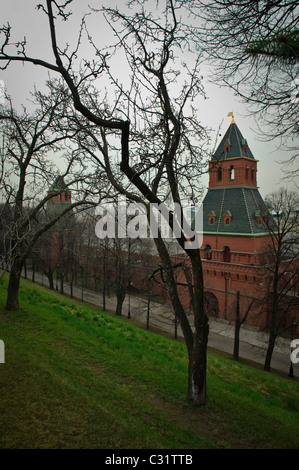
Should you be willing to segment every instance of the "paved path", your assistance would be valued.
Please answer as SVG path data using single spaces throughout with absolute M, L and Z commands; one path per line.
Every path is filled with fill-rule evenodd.
M 175 338 L 175 328 L 174 315 L 171 307 L 155 302 L 153 297 L 150 302 L 150 307 L 148 310 L 148 300 L 132 296 L 127 296 L 124 302 L 122 311 L 124 316 L 128 316 L 128 310 L 132 319 L 148 326 L 150 330 L 158 332 L 162 330 Z M 240 334 L 240 345 L 239 354 L 241 358 L 248 359 L 263 365 L 265 360 L 267 345 L 268 335 L 254 328 L 246 327 L 242 326 Z M 234 327 L 229 322 L 216 319 L 210 319 L 209 323 L 210 329 L 208 345 L 211 348 L 228 353 L 232 354 L 233 350 Z M 283 338 L 278 338 L 271 362 L 271 368 L 276 369 L 284 373 L 288 376 L 290 368 L 290 341 Z M 73 286 L 73 296 L 79 300 L 83 300 L 102 307 L 102 294 L 89 290 Z M 106 297 L 106 310 L 115 311 L 116 301 L 115 297 Z M 45 286 L 49 285 L 47 277 L 36 272 L 35 277 L 35 281 Z M 293 364 L 293 370 L 295 378 L 299 378 L 299 364 Z M 68 283 L 64 283 L 64 293 L 70 295 L 70 287 Z M 183 334 L 179 325 L 177 328 L 177 337 L 183 338 Z M 31 276 L 31 272 L 27 270 L 27 277 Z

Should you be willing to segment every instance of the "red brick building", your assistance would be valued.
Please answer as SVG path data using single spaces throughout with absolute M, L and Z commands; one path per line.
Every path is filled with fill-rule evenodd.
M 264 330 L 269 324 L 269 314 L 258 301 L 262 299 L 266 289 L 265 262 L 265 250 L 270 238 L 264 222 L 266 217 L 274 228 L 275 224 L 257 187 L 257 161 L 253 155 L 246 140 L 233 119 L 209 164 L 209 187 L 203 202 L 203 243 L 201 248 L 207 315 L 235 321 L 237 294 L 240 293 L 240 312 L 242 317 L 250 304 L 255 300 L 246 323 Z M 145 292 L 150 290 L 158 295 L 167 297 L 166 291 L 160 284 L 148 279 L 160 262 L 152 242 L 139 248 L 134 247 L 125 257 L 127 283 L 135 291 Z M 64 210 L 67 204 L 71 204 L 71 193 L 65 184 L 62 177 L 58 177 L 49 191 L 53 196 L 47 205 L 50 211 Z M 59 256 L 59 252 L 65 245 L 65 241 L 61 243 L 60 238 L 62 233 L 71 229 L 68 220 L 67 227 L 57 225 L 53 227 L 50 240 L 52 265 L 56 266 Z M 110 262 L 104 269 L 103 258 L 98 247 L 94 245 L 94 258 L 95 267 L 89 266 L 90 273 L 97 271 L 101 272 L 107 282 L 115 278 L 115 261 Z M 186 309 L 190 309 L 190 299 L 186 288 L 180 287 L 180 294 Z M 174 265 L 188 260 L 183 252 L 172 256 Z M 285 321 L 291 323 L 291 318 L 297 317 L 297 326 L 299 322 L 299 314 L 295 307 Z M 177 270 L 178 280 L 184 281 L 184 275 Z
M 245 311 L 252 300 L 256 298 L 256 303 L 251 309 L 247 324 L 263 329 L 268 325 L 269 319 L 267 313 L 257 301 L 263 297 L 265 286 L 265 249 L 269 241 L 269 233 L 264 224 L 264 217 L 268 218 L 269 225 L 275 224 L 261 195 L 257 186 L 257 166 L 258 162 L 254 157 L 245 138 L 232 117 L 232 121 L 215 153 L 209 163 L 209 187 L 203 203 L 203 234 L 202 259 L 207 310 L 208 314 L 230 320 L 235 320 L 237 292 L 240 292 L 240 302 L 241 316 Z
M 52 269 L 57 265 L 59 258 L 62 258 L 62 253 L 66 248 L 69 242 L 68 238 L 70 233 L 74 233 L 74 223 L 72 220 L 72 214 L 71 211 L 68 217 L 64 217 L 53 225 L 49 230 L 48 235 L 49 239 L 50 265 Z M 54 182 L 50 187 L 47 195 L 52 196 L 47 203 L 47 215 L 50 220 L 61 214 L 72 204 L 71 191 L 65 183 L 64 178 L 60 175 L 58 175 Z

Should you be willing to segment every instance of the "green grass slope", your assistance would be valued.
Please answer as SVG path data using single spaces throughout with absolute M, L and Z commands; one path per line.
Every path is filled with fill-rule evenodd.
M 42 287 L 34 286 L 28 281 L 23 280 L 20 295 L 21 310 L 10 313 L 4 310 L 7 280 L 3 278 L 0 282 L 0 338 L 5 342 L 5 363 L 0 365 L 0 449 L 17 449 L 144 449 L 299 448 L 299 381 L 280 377 L 211 353 L 208 358 L 208 403 L 206 407 L 196 409 L 185 400 L 187 380 L 187 357 L 185 345 L 131 325 L 129 321 L 100 311 L 96 308 L 48 291 Z

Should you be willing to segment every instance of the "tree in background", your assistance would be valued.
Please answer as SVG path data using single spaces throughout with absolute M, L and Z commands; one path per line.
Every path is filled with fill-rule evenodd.
M 299 300 L 298 296 L 299 280 L 299 245 L 298 241 L 299 227 L 299 198 L 296 192 L 285 189 L 280 190 L 267 196 L 265 200 L 269 207 L 270 213 L 277 223 L 273 225 L 270 219 L 265 216 L 264 223 L 270 236 L 268 244 L 265 249 L 265 253 L 264 266 L 265 266 L 264 283 L 265 292 L 262 303 L 269 316 L 269 339 L 267 352 L 265 360 L 264 369 L 269 371 L 273 352 L 276 340 L 278 336 L 282 331 L 291 326 L 295 319 L 299 320 L 298 315 Z
M 241 327 L 246 321 L 253 307 L 256 302 L 256 299 L 252 299 L 251 301 L 246 300 L 246 304 L 244 307 L 244 300 L 240 303 L 240 291 L 237 290 L 235 306 L 233 303 L 232 305 L 235 310 L 235 319 L 234 342 L 233 357 L 235 360 L 239 360 L 240 337 L 240 331 Z
M 5 164 L 3 168 L 1 197 L 11 209 L 11 222 L 9 228 L 6 225 L 5 238 L 9 240 L 9 250 L 5 253 L 7 266 L 10 272 L 6 308 L 10 310 L 19 308 L 18 293 L 21 273 L 26 259 L 38 238 L 47 230 L 74 207 L 80 205 L 83 201 L 78 201 L 66 208 L 64 212 L 56 214 L 51 218 L 41 217 L 47 203 L 54 195 L 49 194 L 43 195 L 44 189 L 55 179 L 54 163 L 49 157 L 49 152 L 61 152 L 61 144 L 74 137 L 76 132 L 66 126 L 63 112 L 67 107 L 67 99 L 63 89 L 58 83 L 48 82 L 48 95 L 35 90 L 34 97 L 34 109 L 30 112 L 24 107 L 21 113 L 15 111 L 9 99 L 7 107 L 1 105 L 0 114 L 0 124 L 4 142 Z M 72 175 L 72 181 L 82 181 L 83 170 L 78 158 L 71 151 L 67 157 L 65 174 Z
M 282 147 L 290 151 L 287 167 L 284 162 L 283 171 L 289 176 L 295 178 L 298 174 L 298 166 L 296 162 L 299 152 L 298 143 L 299 123 L 299 6 L 297 0 L 259 1 L 244 0 L 237 2 L 230 0 L 205 1 L 191 0 L 186 5 L 191 16 L 190 27 L 193 31 L 196 45 L 200 51 L 204 50 L 213 67 L 212 81 L 222 86 L 226 85 L 230 87 L 250 105 L 251 112 L 256 115 L 256 121 L 262 136 L 267 139 L 280 138 Z

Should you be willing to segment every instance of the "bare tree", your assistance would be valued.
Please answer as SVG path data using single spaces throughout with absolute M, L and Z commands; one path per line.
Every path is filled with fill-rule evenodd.
M 39 238 L 36 242 L 31 252 L 28 256 L 29 263 L 31 258 L 35 256 L 38 271 L 45 275 L 48 279 L 50 289 L 53 290 L 54 288 L 54 275 L 56 264 L 53 258 L 53 251 L 49 245 L 49 234 L 45 231 Z M 26 271 L 25 274 L 26 277 Z
M 237 361 L 239 358 L 240 336 L 240 331 L 241 327 L 246 321 L 253 307 L 256 302 L 256 299 L 252 299 L 249 303 L 248 300 L 246 306 L 240 304 L 240 291 L 237 290 L 235 306 L 233 303 L 233 307 L 235 308 L 235 324 L 234 341 L 233 358 Z
M 99 166 L 104 168 L 110 182 L 116 190 L 125 195 L 131 200 L 143 203 L 147 209 L 147 215 L 150 220 L 150 204 L 161 204 L 169 192 L 173 203 L 182 206 L 187 196 L 195 205 L 203 161 L 204 151 L 200 144 L 205 135 L 191 101 L 202 94 L 200 79 L 198 53 L 193 63 L 193 67 L 189 69 L 184 61 L 184 54 L 189 53 L 186 32 L 178 20 L 175 2 L 167 1 L 163 12 L 156 17 L 142 6 L 135 14 L 122 14 L 118 10 L 106 9 L 105 13 L 118 39 L 113 52 L 124 51 L 130 70 L 128 87 L 116 78 L 107 64 L 108 58 L 89 34 L 88 39 L 95 49 L 95 62 L 85 61 L 79 73 L 74 72 L 73 64 L 79 50 L 85 18 L 82 23 L 76 52 L 69 52 L 67 47 L 59 46 L 55 23 L 59 18 L 68 19 L 70 0 L 60 4 L 52 0 L 48 0 L 39 6 L 48 16 L 54 63 L 26 55 L 26 45 L 23 41 L 17 45 L 18 53 L 14 55 L 9 53 L 10 25 L 3 27 L 4 40 L 0 53 L 0 58 L 6 69 L 12 61 L 20 61 L 42 66 L 62 76 L 72 95 L 74 107 L 86 120 L 85 131 L 94 130 L 89 137 L 100 153 L 93 155 Z M 193 286 L 194 326 L 190 323 L 179 297 L 169 254 L 159 230 L 155 241 L 162 262 L 169 293 L 175 313 L 180 322 L 184 335 L 189 356 L 188 397 L 196 405 L 206 404 L 206 357 L 209 326 L 203 303 L 203 276 L 199 249 L 191 245 L 190 232 L 182 229 L 177 239 L 189 258 L 192 266 Z M 106 106 L 103 101 L 97 101 L 92 88 L 87 86 L 87 79 L 99 79 L 105 72 L 114 88 L 114 100 L 111 106 Z M 170 211 L 169 224 L 173 229 L 174 217 Z M 121 137 L 118 149 L 115 137 Z M 185 71 L 184 77 L 178 76 Z M 115 153 L 110 140 L 114 143 Z
M 268 244 L 265 250 L 265 277 L 263 303 L 265 312 L 269 314 L 269 339 L 267 352 L 265 360 L 264 369 L 269 371 L 273 352 L 276 340 L 279 334 L 285 329 L 291 326 L 294 320 L 298 319 L 298 311 L 299 301 L 298 296 L 299 278 L 299 246 L 298 242 L 299 224 L 299 200 L 296 192 L 281 189 L 266 198 L 272 215 L 276 222 L 276 226 L 272 224 L 270 219 L 266 216 L 264 218 L 264 223 L 270 235 Z
M 1 107 L 0 114 L 1 131 L 4 136 L 4 150 L 6 157 L 1 193 L 12 213 L 10 226 L 6 230 L 5 235 L 9 240 L 9 250 L 6 254 L 10 273 L 6 307 L 9 310 L 19 308 L 18 292 L 21 273 L 27 256 L 31 251 L 37 239 L 47 230 L 74 207 L 80 205 L 83 201 L 78 201 L 66 207 L 64 211 L 54 214 L 50 217 L 44 218 L 41 225 L 41 215 L 45 209 L 47 202 L 52 198 L 54 194 L 44 194 L 44 186 L 48 187 L 55 177 L 54 164 L 48 157 L 48 151 L 57 152 L 61 151 L 61 143 L 65 144 L 66 140 L 73 137 L 77 131 L 69 130 L 67 125 L 64 129 L 64 117 L 63 112 L 67 104 L 67 97 L 64 92 L 63 88 L 57 87 L 54 93 L 52 84 L 49 84 L 50 91 L 47 95 L 36 91 L 34 95 L 35 101 L 35 110 L 29 113 L 24 107 L 22 113 L 18 113 L 13 109 L 11 101 L 6 108 Z M 73 182 L 82 180 L 82 168 L 76 155 L 70 151 L 65 173 L 70 175 L 73 170 Z
M 298 110 L 299 94 L 299 61 L 298 2 L 294 0 L 265 1 L 261 0 L 256 1 L 246 0 L 238 2 L 230 0 L 204 1 L 192 0 L 185 3 L 194 21 L 190 21 L 196 44 L 200 51 L 204 50 L 213 65 L 213 82 L 229 86 L 251 106 L 249 108 L 256 118 L 260 136 L 267 140 L 280 138 L 281 146 L 289 151 L 290 156 L 284 164 L 283 169 L 287 175 L 294 177 L 298 175 L 298 166 L 296 162 L 299 150 L 298 146 L 299 120 Z
M 12 210 L 11 206 L 7 203 L 0 204 L 0 260 L 1 266 L 0 264 L 1 273 L 0 277 L 1 279 L 8 269 L 8 261 L 9 257 L 8 255 L 10 247 L 10 242 L 8 234 L 10 233 L 10 228 L 12 221 Z

